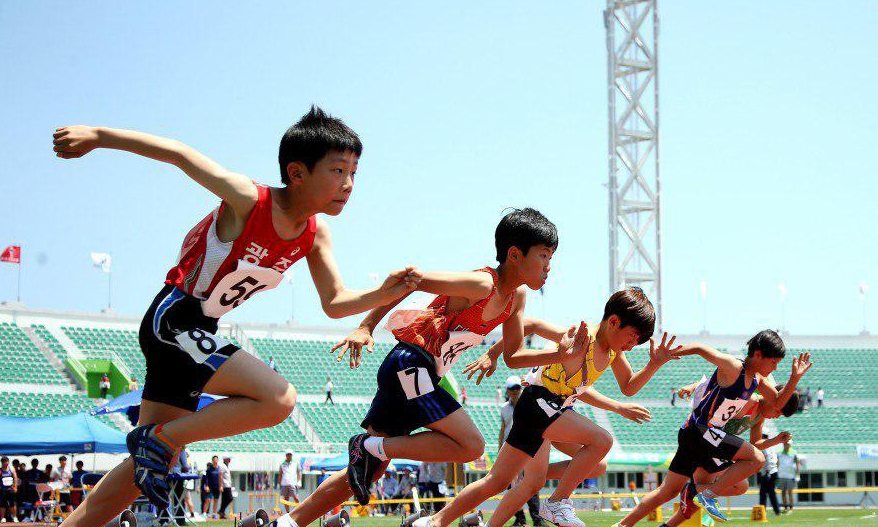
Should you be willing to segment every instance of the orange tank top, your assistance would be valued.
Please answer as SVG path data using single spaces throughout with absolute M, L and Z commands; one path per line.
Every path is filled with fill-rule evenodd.
M 442 375 L 450 369 L 464 351 L 475 345 L 480 344 L 483 338 L 510 316 L 514 298 L 510 298 L 504 309 L 497 317 L 486 321 L 482 316 L 486 304 L 497 294 L 499 277 L 493 268 L 487 267 L 477 270 L 491 274 L 494 286 L 490 294 L 462 311 L 450 313 L 448 309 L 449 296 L 445 295 L 438 296 L 407 325 L 392 330 L 393 335 L 400 341 L 418 346 L 441 360 L 437 361 L 437 371 Z

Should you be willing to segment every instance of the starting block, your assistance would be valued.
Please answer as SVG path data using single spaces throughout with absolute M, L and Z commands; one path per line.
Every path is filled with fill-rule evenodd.
M 130 510 L 126 509 L 119 515 L 107 523 L 105 527 L 137 527 L 137 522 L 135 514 Z
M 751 512 L 751 522 L 768 522 L 765 506 L 763 505 L 753 505 Z
M 237 527 L 266 527 L 269 522 L 269 517 L 267 513 L 264 509 L 257 509 L 253 514 L 243 518 L 240 522 L 236 522 Z
M 702 527 L 703 523 L 703 512 L 699 507 L 690 518 L 685 520 L 681 523 L 679 527 Z M 679 502 L 675 502 L 673 506 L 673 510 L 675 514 L 679 510 L 680 506 Z M 706 516 L 707 519 L 712 520 L 709 516 Z
M 472 512 L 461 517 L 459 524 L 459 527 L 484 527 L 483 513 L 479 510 L 478 511 Z
M 664 521 L 663 518 L 663 513 L 661 507 L 649 512 L 648 518 L 648 522 L 649 521 L 660 523 Z

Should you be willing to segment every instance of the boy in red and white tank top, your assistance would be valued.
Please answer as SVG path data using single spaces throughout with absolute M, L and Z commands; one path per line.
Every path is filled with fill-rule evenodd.
M 177 263 L 168 273 L 164 285 L 144 317 L 139 336 L 147 367 L 139 427 L 129 434 L 127 442 L 132 456 L 103 478 L 111 482 L 100 485 L 64 523 L 66 527 L 104 525 L 142 492 L 160 509 L 168 506 L 168 468 L 181 446 L 196 441 L 225 437 L 275 425 L 288 417 L 296 401 L 296 391 L 286 380 L 262 362 L 216 334 L 219 317 L 260 293 L 278 286 L 286 269 L 305 257 L 324 310 L 332 319 L 352 315 L 402 298 L 414 289 L 419 278 L 412 267 L 391 274 L 380 286 L 366 292 L 346 289 L 334 261 L 329 227 L 316 214 L 340 215 L 351 194 L 362 145 L 356 133 L 341 121 L 315 107 L 283 135 L 278 156 L 283 188 L 263 186 L 240 174 L 230 172 L 202 154 L 179 142 L 133 131 L 81 126 L 58 128 L 54 135 L 54 150 L 60 159 L 78 158 L 97 148 L 119 149 L 172 164 L 222 200 L 216 208 L 190 230 L 183 243 Z M 195 413 L 201 391 L 229 397 Z
M 441 378 L 469 348 L 480 343 L 491 330 L 500 325 L 511 352 L 517 350 L 518 367 L 541 364 L 552 351 L 524 350 L 522 320 L 527 289 L 536 290 L 544 285 L 558 241 L 556 227 L 535 209 L 512 211 L 502 219 L 495 232 L 498 267 L 465 272 L 422 272 L 418 290 L 438 295 L 424 310 L 399 310 L 391 314 L 387 326 L 399 341 L 383 360 L 377 375 L 378 390 L 362 423 L 367 433 L 354 436 L 349 442 L 349 468 L 331 476 L 289 515 L 278 519 L 277 526 L 307 525 L 353 494 L 361 504 L 368 503 L 370 486 L 391 458 L 406 458 L 429 462 L 467 462 L 478 458 L 484 450 L 484 440 L 473 422 L 455 399 L 438 385 Z M 341 356 L 349 350 L 351 367 L 359 365 L 362 347 L 373 347 L 372 333 L 379 323 L 400 301 L 372 310 L 352 334 L 336 346 Z M 419 427 L 426 427 L 430 431 L 409 435 Z

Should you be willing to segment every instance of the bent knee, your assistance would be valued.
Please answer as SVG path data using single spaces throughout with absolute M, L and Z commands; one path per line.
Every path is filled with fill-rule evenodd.
M 275 396 L 271 402 L 271 414 L 272 418 L 276 423 L 280 423 L 288 418 L 295 407 L 297 399 L 297 391 L 291 384 L 287 383 L 286 388 Z
M 461 449 L 460 454 L 460 462 L 468 462 L 480 458 L 484 452 L 485 444 L 484 440 L 480 434 L 477 433 L 466 436 L 460 440 Z
M 731 496 L 736 496 L 744 494 L 749 488 L 747 481 L 741 481 L 729 488 L 728 493 Z
M 764 465 L 765 461 L 765 456 L 762 451 L 758 450 L 759 449 L 754 449 L 754 455 L 753 453 L 752 459 L 754 463 L 758 463 L 760 467 Z
M 593 435 L 590 445 L 596 450 L 601 452 L 604 454 L 608 453 L 611 449 L 613 445 L 613 437 L 605 430 L 601 429 L 601 431 Z M 606 464 L 602 459 L 602 463 L 606 466 Z

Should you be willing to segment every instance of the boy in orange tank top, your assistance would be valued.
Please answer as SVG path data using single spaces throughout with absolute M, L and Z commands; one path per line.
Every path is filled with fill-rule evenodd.
M 535 209 L 514 210 L 502 218 L 495 232 L 498 267 L 466 272 L 422 272 L 417 289 L 438 295 L 426 309 L 420 311 L 402 310 L 393 313 L 388 324 L 399 342 L 384 359 L 378 371 L 378 391 L 362 424 L 366 432 L 352 437 L 349 443 L 349 468 L 332 475 L 291 513 L 278 519 L 277 526 L 307 525 L 353 494 L 360 503 L 369 503 L 369 488 L 392 458 L 405 458 L 428 462 L 470 462 L 483 454 L 484 440 L 474 423 L 454 398 L 438 386 L 439 380 L 467 349 L 481 342 L 492 329 L 502 324 L 504 339 L 510 352 L 509 367 L 522 368 L 557 361 L 568 351 L 523 349 L 523 314 L 527 289 L 537 290 L 545 284 L 558 240 L 556 227 Z M 354 332 L 336 346 L 340 358 L 347 352 L 352 367 L 359 366 L 362 348 L 373 349 L 372 333 L 379 323 L 400 301 L 396 301 L 371 311 Z M 429 431 L 412 434 L 419 427 L 426 427 Z M 578 334 L 580 348 L 586 335 Z

